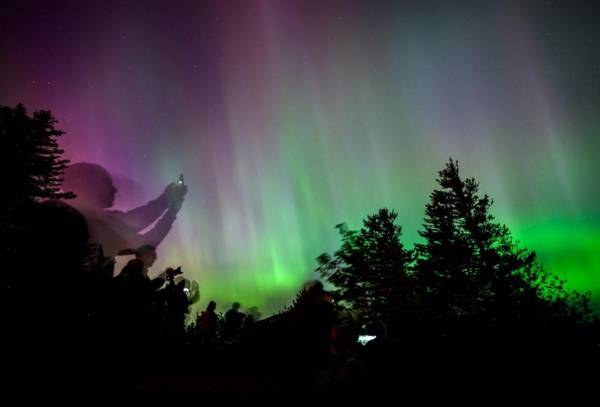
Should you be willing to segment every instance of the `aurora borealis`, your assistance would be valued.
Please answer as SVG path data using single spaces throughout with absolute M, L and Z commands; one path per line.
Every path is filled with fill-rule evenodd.
M 0 6 L 0 104 L 52 110 L 66 134 L 61 141 L 68 159 L 99 163 L 113 173 L 118 187 L 117 206 L 125 209 L 147 202 L 183 172 L 190 191 L 171 233 L 160 248 L 156 269 L 178 264 L 201 285 L 201 305 L 214 298 L 221 309 L 237 299 L 246 307 L 257 305 L 265 314 L 282 308 L 313 273 L 318 255 L 339 246 L 335 224 L 346 222 L 355 229 L 366 215 L 384 206 L 397 210 L 409 248 L 417 240 L 425 206 L 437 173 L 449 156 L 459 160 L 463 175 L 477 177 L 482 191 L 494 197 L 493 214 L 510 228 L 522 245 L 537 251 L 546 269 L 568 279 L 572 287 L 600 294 L 600 193 L 598 156 L 600 152 L 600 15 L 591 2 L 468 2 L 284 1 L 207 1 L 3 2 Z

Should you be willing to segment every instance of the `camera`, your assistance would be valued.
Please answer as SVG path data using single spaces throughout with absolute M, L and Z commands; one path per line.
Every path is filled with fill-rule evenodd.
M 174 278 L 178 275 L 183 274 L 182 269 L 181 271 L 181 266 L 178 267 L 174 269 L 173 268 L 169 268 L 166 270 L 167 280 L 174 280 Z

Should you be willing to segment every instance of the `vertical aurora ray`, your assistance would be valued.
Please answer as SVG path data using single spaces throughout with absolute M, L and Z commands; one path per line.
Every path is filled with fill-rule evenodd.
M 385 206 L 397 209 L 408 247 L 417 240 L 424 209 L 436 175 L 449 155 L 460 160 L 463 174 L 479 179 L 482 190 L 495 198 L 494 212 L 525 246 L 536 250 L 547 269 L 569 279 L 573 286 L 600 294 L 600 226 L 598 169 L 600 94 L 593 92 L 600 81 L 592 66 L 600 63 L 600 43 L 594 42 L 593 13 L 587 21 L 551 7 L 523 6 L 518 2 L 491 5 L 475 2 L 451 7 L 444 2 L 359 2 L 234 1 L 223 2 L 104 2 L 100 6 L 66 2 L 60 8 L 22 3 L 11 12 L 0 13 L 0 103 L 51 109 L 67 132 L 62 144 L 71 160 L 99 162 L 115 174 L 120 192 L 116 205 L 127 208 L 153 198 L 182 171 L 190 191 L 173 230 L 160 248 L 158 268 L 177 263 L 201 284 L 201 306 L 214 297 L 222 307 L 235 300 L 269 313 L 287 304 L 304 281 L 311 278 L 319 253 L 336 249 L 339 240 L 334 225 L 343 221 L 356 228 L 367 214 Z

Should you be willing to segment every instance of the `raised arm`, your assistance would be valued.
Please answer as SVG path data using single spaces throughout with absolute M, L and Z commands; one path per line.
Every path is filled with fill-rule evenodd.
M 172 225 L 176 218 L 176 213 L 173 209 L 169 209 L 160 219 L 154 226 L 151 230 L 139 236 L 139 240 L 141 244 L 148 244 L 157 247 L 162 241 L 166 236 L 171 229 Z
M 139 240 L 144 244 L 149 244 L 154 246 L 158 246 L 166 236 L 170 230 L 182 205 L 184 197 L 187 192 L 187 186 L 175 186 L 172 195 L 168 196 L 171 197 L 168 209 L 158 221 L 153 228 L 144 234 L 139 236 Z M 169 186 L 167 190 L 171 187 Z
M 145 205 L 138 207 L 126 212 L 122 213 L 121 220 L 137 231 L 140 231 L 147 227 L 158 219 L 169 207 L 176 199 L 178 185 L 172 183 L 167 186 L 162 194 L 157 198 L 149 202 Z

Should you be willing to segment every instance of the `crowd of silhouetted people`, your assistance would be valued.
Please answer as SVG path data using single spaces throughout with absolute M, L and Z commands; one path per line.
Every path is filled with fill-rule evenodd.
M 190 287 L 189 280 L 183 278 L 181 268 L 168 268 L 155 278 L 150 278 L 149 271 L 157 257 L 155 246 L 145 245 L 131 251 L 134 257 L 113 277 L 111 259 L 103 257 L 101 248 L 92 245 L 91 249 L 96 253 L 84 266 L 89 277 L 94 277 L 89 289 L 95 293 L 89 300 L 84 323 L 86 334 L 99 345 L 126 350 L 129 355 L 155 348 L 165 347 L 173 350 L 188 347 L 204 355 L 220 351 L 242 340 L 250 332 L 263 324 L 257 307 L 249 307 L 246 314 L 241 311 L 241 304 L 235 301 L 223 315 L 217 312 L 217 303 L 210 299 L 205 309 L 194 316 L 190 315 L 191 307 L 198 298 Z M 335 321 L 333 299 L 320 282 L 312 282 L 303 288 L 301 299 L 291 310 L 267 319 L 273 319 L 285 314 L 289 321 L 286 334 L 290 349 L 298 349 L 298 362 L 317 365 L 326 364 L 330 354 Z
M 187 278 L 181 268 L 168 268 L 152 279 L 149 273 L 157 258 L 157 247 L 170 231 L 187 193 L 182 175 L 153 200 L 127 211 L 115 210 L 113 204 L 117 190 L 109 172 L 100 165 L 89 163 L 66 164 L 54 139 L 60 135 L 49 112 L 38 112 L 31 118 L 20 104 L 17 108 L 0 107 L 0 125 L 7 154 L 4 158 L 5 193 L 0 211 L 3 267 L 0 273 L 0 344 L 5 351 L 4 363 L 15 383 L 27 383 L 32 374 L 44 379 L 36 380 L 37 385 L 47 384 L 58 390 L 67 384 L 71 388 L 109 381 L 117 388 L 133 389 L 157 376 L 163 378 L 179 373 L 205 378 L 195 387 L 201 390 L 218 386 L 213 379 L 256 368 L 273 383 L 291 382 L 292 370 L 325 372 L 330 367 L 335 319 L 332 303 L 320 283 L 307 286 L 302 300 L 291 309 L 262 320 L 257 307 L 248 307 L 243 313 L 240 303 L 234 302 L 224 315 L 217 313 L 217 304 L 206 297 L 206 308 L 196 315 L 191 315 L 200 299 L 198 283 Z M 309 383 L 322 383 L 323 374 L 308 374 Z M 220 380 L 233 385 L 241 380 Z
M 194 375 L 196 370 L 212 378 L 230 374 L 254 366 L 276 382 L 280 379 L 290 383 L 292 374 L 279 378 L 275 372 L 282 368 L 304 372 L 319 372 L 304 378 L 310 383 L 321 383 L 327 375 L 333 355 L 332 348 L 335 319 L 331 298 L 320 283 L 307 285 L 303 299 L 290 310 L 262 320 L 257 307 L 249 307 L 243 313 L 240 303 L 236 302 L 222 315 L 217 312 L 217 304 L 209 299 L 206 308 L 197 315 L 191 315 L 193 302 L 198 302 L 197 287 L 184 277 L 180 268 L 169 268 L 153 279 L 148 272 L 157 258 L 155 246 L 143 245 L 130 251 L 131 258 L 121 270 L 115 270 L 114 257 L 104 255 L 102 246 L 89 243 L 85 220 L 78 211 L 62 202 L 49 201 L 23 210 L 19 215 L 27 218 L 14 233 L 12 260 L 6 270 L 13 272 L 3 274 L 1 303 L 4 349 L 13 349 L 6 361 L 13 357 L 15 369 L 32 366 L 49 381 L 54 379 L 51 374 L 57 365 L 64 366 L 75 381 L 88 381 L 90 372 L 97 376 L 95 381 L 114 378 L 128 388 L 129 384 L 143 382 L 152 374 L 171 374 L 178 371 Z

